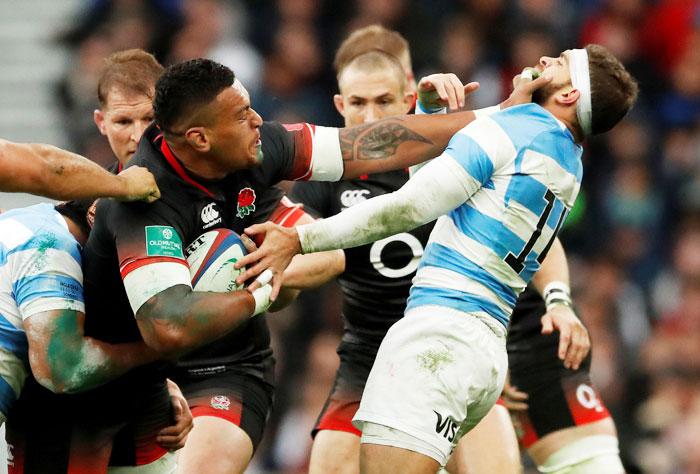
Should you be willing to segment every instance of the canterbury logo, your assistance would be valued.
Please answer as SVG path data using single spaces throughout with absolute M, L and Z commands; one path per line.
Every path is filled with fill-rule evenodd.
M 343 207 L 351 207 L 364 201 L 368 198 L 364 197 L 370 194 L 370 190 L 347 190 L 342 192 L 340 199 L 341 203 Z
M 219 218 L 219 213 L 214 207 L 216 203 L 210 203 L 203 208 L 201 212 L 201 218 L 204 223 L 207 224 Z

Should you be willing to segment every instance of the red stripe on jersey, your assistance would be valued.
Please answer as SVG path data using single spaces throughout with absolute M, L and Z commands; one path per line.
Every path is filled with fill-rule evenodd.
M 174 155 L 167 144 L 166 140 L 162 138 L 160 148 L 167 161 L 175 171 L 184 181 L 202 191 L 210 197 L 213 198 L 214 194 L 201 184 L 196 181 L 189 176 L 181 164 Z
M 169 262 L 178 263 L 187 266 L 187 264 L 185 260 L 173 257 L 151 257 L 147 258 L 131 259 L 124 264 L 120 267 L 120 271 L 122 279 L 123 279 L 131 272 L 141 267 L 152 264 L 156 263 L 165 262 Z
M 287 131 L 292 134 L 294 141 L 294 154 L 292 167 L 290 172 L 286 179 L 293 180 L 308 180 L 312 174 L 313 138 L 315 131 L 315 126 L 307 123 L 299 123 L 295 124 L 283 124 Z

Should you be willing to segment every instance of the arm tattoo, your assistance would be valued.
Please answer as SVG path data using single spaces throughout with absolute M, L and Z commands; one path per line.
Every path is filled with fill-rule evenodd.
M 341 150 L 344 162 L 357 159 L 362 160 L 372 160 L 383 159 L 393 156 L 400 145 L 405 142 L 416 141 L 432 145 L 433 142 L 415 132 L 401 123 L 400 119 L 391 118 L 368 124 L 350 128 L 342 128 L 339 135 Z

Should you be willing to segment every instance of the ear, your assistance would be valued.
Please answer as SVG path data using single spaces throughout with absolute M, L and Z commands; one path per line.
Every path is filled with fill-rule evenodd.
M 100 109 L 95 109 L 93 113 L 93 119 L 98 129 L 102 135 L 106 135 L 105 118 L 104 112 Z
M 211 147 L 211 143 L 203 127 L 193 127 L 188 129 L 185 133 L 185 138 L 188 143 L 195 151 L 203 153 L 210 151 Z
M 340 115 L 344 117 L 345 116 L 344 111 L 344 105 L 343 96 L 339 94 L 335 94 L 333 97 L 333 101 L 336 109 L 340 114 Z
M 403 103 L 405 106 L 404 113 L 408 114 L 411 109 L 413 106 L 416 99 L 416 97 L 414 93 L 408 92 L 406 94 L 405 92 L 403 99 Z
M 571 106 L 576 104 L 580 97 L 580 90 L 573 88 L 569 89 L 563 89 L 559 92 L 555 94 L 555 101 L 559 104 L 565 106 Z

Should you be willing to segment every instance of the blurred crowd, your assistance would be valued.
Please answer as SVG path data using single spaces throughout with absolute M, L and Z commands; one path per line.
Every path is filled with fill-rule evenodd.
M 435 72 L 454 72 L 464 81 L 480 81 L 481 89 L 470 98 L 472 109 L 492 105 L 508 95 L 512 76 L 526 66 L 535 65 L 542 54 L 557 56 L 561 50 L 591 43 L 603 44 L 615 53 L 640 81 L 640 101 L 629 117 L 612 132 L 586 144 L 583 190 L 561 236 L 570 256 L 575 302 L 593 340 L 593 378 L 618 425 L 623 457 L 630 471 L 659 474 L 700 473 L 700 1 L 688 0 L 349 0 L 85 0 L 71 26 L 57 36 L 73 53 L 64 77 L 56 86 L 56 96 L 73 149 L 101 163 L 113 162 L 109 147 L 92 122 L 92 112 L 96 107 L 96 80 L 103 57 L 114 51 L 138 47 L 151 51 L 166 65 L 196 57 L 210 57 L 231 67 L 251 93 L 253 107 L 267 120 L 343 125 L 332 104 L 332 94 L 338 92 L 331 60 L 339 43 L 352 30 L 375 22 L 399 31 L 410 41 L 416 77 Z M 308 434 L 331 386 L 337 362 L 334 351 L 342 328 L 338 290 L 332 285 L 302 295 L 294 307 L 268 317 L 274 333 L 279 387 L 274 416 L 251 471 L 304 472 L 311 440 Z

